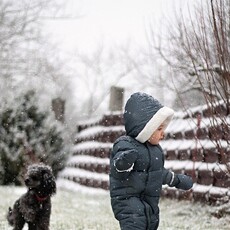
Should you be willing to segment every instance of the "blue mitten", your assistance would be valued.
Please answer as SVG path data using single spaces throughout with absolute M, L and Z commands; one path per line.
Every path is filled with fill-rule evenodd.
M 131 171 L 135 162 L 137 158 L 137 151 L 135 150 L 129 150 L 122 152 L 114 161 L 114 165 L 116 168 L 118 172 L 123 172 L 127 171 L 127 172 Z
M 171 179 L 169 185 L 171 187 L 175 187 L 179 189 L 186 190 L 188 190 L 192 188 L 193 184 L 192 178 L 186 175 L 182 174 L 174 174 L 174 172 L 171 172 Z

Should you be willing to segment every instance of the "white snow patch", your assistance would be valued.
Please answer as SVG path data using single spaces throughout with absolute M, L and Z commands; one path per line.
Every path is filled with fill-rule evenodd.
M 110 116 L 108 115 L 112 115 L 123 116 L 123 112 L 121 111 L 107 111 L 103 114 Z
M 163 150 L 180 150 L 193 149 L 198 148 L 196 149 L 204 148 L 209 149 L 216 148 L 216 146 L 214 142 L 210 140 L 198 140 L 196 143 L 195 139 L 193 140 L 189 140 L 184 139 L 180 140 L 162 140 L 160 144 Z M 227 142 L 222 140 L 221 142 L 220 140 L 220 144 L 223 148 L 227 148 L 229 146 Z
M 216 169 L 223 170 L 223 171 L 227 170 L 227 169 L 226 165 L 217 163 L 211 163 L 199 162 L 195 162 L 188 160 L 183 161 L 177 160 L 173 160 L 167 161 L 166 159 L 165 163 L 165 167 L 166 169 L 179 170 L 185 170 L 183 169 L 190 170 L 196 169 L 203 170 L 210 170 Z
M 202 185 L 195 183 L 193 186 L 192 190 L 195 192 L 202 193 L 206 193 L 211 189 L 212 185 L 206 186 L 207 185 Z
M 196 131 L 198 127 L 197 125 L 197 121 L 198 122 L 196 118 L 192 118 L 184 119 L 174 118 L 169 124 L 166 130 L 166 133 L 176 133 L 181 132 L 183 133 L 187 131 L 192 130 Z M 223 120 L 220 118 L 216 117 L 215 119 L 207 118 L 202 118 L 200 124 L 200 128 L 206 128 L 210 127 L 214 125 L 218 126 L 218 125 L 222 124 Z M 227 122 L 229 119 L 226 118 Z
M 197 170 L 202 163 L 203 162 L 199 162 L 187 161 L 188 163 L 185 167 L 184 169 L 187 170 L 194 170 L 192 169 Z
M 93 125 L 97 123 L 99 123 L 102 118 L 101 116 L 95 116 L 95 117 L 87 119 L 88 120 L 85 119 L 78 122 L 77 125 Z
M 100 158 L 84 155 L 77 155 L 79 156 L 75 156 L 71 157 L 67 163 L 68 165 L 72 165 L 78 163 L 88 163 L 103 164 L 108 165 L 109 163 L 109 159 L 107 158 Z
M 100 121 L 105 117 L 103 116 L 95 116 L 95 117 L 87 119 L 84 119 L 78 122 L 77 124 L 80 125 L 90 125 L 88 126 L 100 123 Z M 111 116 L 115 115 L 119 116 L 123 116 L 123 113 L 120 111 L 105 111 L 104 114 L 106 116 L 110 116 L 111 114 Z
M 85 142 L 84 142 L 77 144 L 72 147 L 72 152 L 75 152 L 80 150 L 95 149 L 102 149 L 107 148 L 111 149 L 113 145 L 113 143 L 105 143 L 93 141 L 87 141 Z
M 187 165 L 188 165 L 190 161 L 180 161 L 174 160 L 176 161 L 170 160 L 172 161 L 165 161 L 165 168 L 168 169 L 177 170 L 181 170 L 185 168 L 186 166 Z
M 100 180 L 107 181 L 109 180 L 109 175 L 103 173 L 99 173 L 91 172 L 86 170 L 75 168 L 69 168 L 67 167 L 59 173 L 59 177 L 67 177 L 71 178 L 76 177 L 80 177 L 90 179 Z
M 227 194 L 230 190 L 227 188 L 218 187 L 212 186 L 209 192 L 211 193 L 209 194 L 218 194 L 222 195 L 226 194 L 227 196 Z
M 57 181 L 57 187 L 63 189 L 71 191 L 80 192 L 84 194 L 106 194 L 107 196 L 108 192 L 109 191 L 104 190 L 104 189 L 88 187 L 89 186 L 84 186 L 69 180 L 59 178 Z
M 99 133 L 107 132 L 122 131 L 122 132 L 126 130 L 125 129 L 123 125 L 119 126 L 110 126 L 106 127 L 104 126 L 100 126 L 90 127 L 82 131 L 77 134 L 76 134 L 75 138 L 79 138 L 90 137 L 95 135 Z
M 211 194 L 218 194 L 222 195 L 226 194 L 226 196 L 229 192 L 230 191 L 229 188 L 225 188 L 217 187 L 210 185 L 206 186 L 208 185 L 202 185 L 195 183 L 193 186 L 193 190 L 194 192 L 205 193 L 209 192 Z
M 166 150 L 184 150 L 191 149 L 196 147 L 196 143 L 195 140 L 187 140 L 183 139 L 181 140 L 162 140 L 160 144 L 163 149 Z M 197 147 L 201 147 L 202 145 L 203 144 L 198 142 L 197 145 Z
M 199 167 L 198 169 L 201 170 L 206 170 L 211 171 L 215 168 L 217 164 L 215 163 L 207 163 L 203 162 Z
M 197 106 L 190 109 L 188 110 L 190 111 L 184 111 L 186 112 L 180 111 L 175 113 L 174 117 L 177 118 L 184 118 L 189 115 L 190 116 L 191 116 L 196 113 L 200 113 L 202 114 L 204 110 L 205 110 L 209 107 L 208 106 L 206 103 L 205 105 Z M 223 100 L 221 100 L 215 103 L 212 103 L 214 104 L 209 106 L 211 107 L 221 105 L 225 103 Z

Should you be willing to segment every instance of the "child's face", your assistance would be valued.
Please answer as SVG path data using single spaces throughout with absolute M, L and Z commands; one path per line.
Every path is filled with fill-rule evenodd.
M 153 145 L 155 145 L 159 144 L 160 140 L 162 140 L 164 137 L 164 126 L 162 123 L 154 133 L 153 131 L 153 133 L 149 139 L 148 142 Z

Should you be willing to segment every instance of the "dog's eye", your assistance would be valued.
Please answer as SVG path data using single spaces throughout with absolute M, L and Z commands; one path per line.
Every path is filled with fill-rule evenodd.
M 34 180 L 38 180 L 38 177 L 36 176 L 31 176 L 31 179 Z
M 48 173 L 45 173 L 43 176 L 44 179 L 47 180 L 51 177 L 50 176 Z

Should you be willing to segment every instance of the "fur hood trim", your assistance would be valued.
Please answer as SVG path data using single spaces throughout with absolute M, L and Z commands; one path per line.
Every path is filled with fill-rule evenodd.
M 156 131 L 158 127 L 162 124 L 164 125 L 164 129 L 166 129 L 168 125 L 174 114 L 174 112 L 172 109 L 165 106 L 161 108 L 160 108 L 147 123 L 143 129 L 138 135 L 135 139 L 142 143 L 146 142 L 149 138 L 150 138 L 154 131 Z

